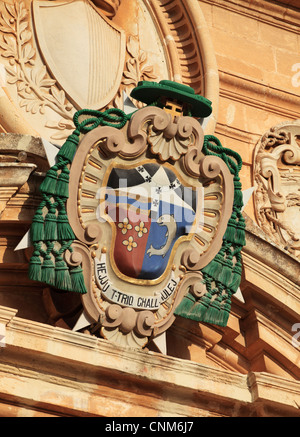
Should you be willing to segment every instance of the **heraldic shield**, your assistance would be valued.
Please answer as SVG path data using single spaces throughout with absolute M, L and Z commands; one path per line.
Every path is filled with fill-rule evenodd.
M 242 196 L 238 173 L 241 167 L 241 160 L 238 154 L 223 147 L 215 136 L 205 136 L 197 117 L 207 117 L 211 111 L 210 101 L 194 94 L 190 87 L 172 81 L 161 81 L 160 83 L 142 82 L 132 92 L 132 97 L 149 105 L 129 115 L 118 109 L 109 109 L 103 112 L 85 110 L 77 112 L 74 118 L 76 129 L 59 151 L 56 165 L 51 168 L 40 188 L 44 198 L 35 215 L 31 230 L 31 236 L 35 249 L 30 263 L 29 276 L 48 284 L 54 289 L 81 293 L 82 314 L 75 327 L 89 326 L 92 332 L 117 344 L 141 348 L 165 332 L 178 315 L 195 320 L 226 326 L 229 314 L 231 296 L 238 288 L 241 275 L 241 249 L 244 243 L 244 224 L 241 213 Z M 155 104 L 148 100 L 154 97 Z
M 197 200 L 200 196 L 199 192 L 181 184 L 175 174 L 170 168 L 153 163 L 147 163 L 136 168 L 128 169 L 114 168 L 109 176 L 105 202 L 105 208 L 114 229 L 114 242 L 113 255 L 116 266 L 122 273 L 133 278 L 142 279 L 157 279 L 163 274 L 168 264 L 172 250 L 178 238 L 190 234 L 196 217 Z
M 125 57 L 126 44 L 124 31 L 116 26 L 96 9 L 93 3 L 87 0 L 76 1 L 72 0 L 56 1 L 54 2 L 33 0 L 33 13 L 35 33 L 43 57 L 51 73 L 77 109 L 83 108 L 98 109 L 105 107 L 116 94 L 121 82 Z

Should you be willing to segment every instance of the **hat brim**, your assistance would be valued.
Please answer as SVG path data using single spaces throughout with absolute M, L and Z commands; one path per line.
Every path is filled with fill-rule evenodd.
M 210 101 L 202 96 L 186 92 L 182 89 L 177 89 L 160 83 L 150 82 L 144 81 L 146 82 L 140 82 L 137 87 L 133 89 L 131 93 L 131 97 L 142 102 L 146 104 L 151 104 L 156 101 L 161 97 L 167 97 L 176 99 L 191 105 L 191 113 L 193 117 L 197 117 L 202 118 L 207 117 L 212 113 L 211 101 Z

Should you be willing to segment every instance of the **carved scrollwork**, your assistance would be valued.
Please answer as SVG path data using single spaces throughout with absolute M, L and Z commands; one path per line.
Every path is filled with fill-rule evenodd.
M 143 311 L 138 314 L 136 328 L 136 330 L 138 334 L 146 336 L 150 336 L 153 330 L 154 325 L 155 321 L 155 317 L 152 311 Z
M 124 321 L 124 309 L 120 306 L 116 304 L 112 304 L 107 307 L 105 314 L 105 318 L 102 323 L 102 326 L 110 328 L 113 328 L 121 326 L 123 321 Z M 128 331 L 128 321 L 126 320 L 124 326 L 125 324 L 123 332 L 127 330 L 128 332 L 134 327 L 135 321 L 135 319 L 133 325 Z M 126 319 L 126 314 L 125 313 L 125 317 Z
M 222 170 L 226 167 L 221 159 L 217 157 L 212 155 L 204 156 L 200 153 L 202 151 L 197 146 L 193 146 L 187 153 L 184 157 L 184 166 L 187 172 L 196 178 L 202 177 L 210 179 L 214 178 L 220 174 Z
M 218 225 L 218 232 L 212 244 L 208 253 L 200 253 L 198 247 L 192 245 L 184 251 L 181 258 L 181 262 L 188 270 L 197 271 L 204 267 L 215 256 L 213 248 L 219 245 L 226 228 L 228 220 L 231 214 L 231 210 L 230 205 L 232 205 L 233 197 L 233 187 L 232 176 L 225 162 L 218 157 L 211 155 L 205 156 L 200 158 L 199 152 L 193 147 L 184 158 L 184 164 L 188 172 L 194 176 L 192 177 L 201 177 L 210 180 L 220 177 L 224 184 L 224 197 L 220 214 L 220 219 Z
M 198 272 L 187 272 L 180 283 L 178 292 L 182 298 L 189 290 L 196 298 L 199 298 L 206 293 L 206 286 L 202 283 L 203 277 L 201 272 L 197 271 Z
M 100 227 L 94 224 L 90 224 L 86 226 L 85 231 L 85 241 L 91 244 L 98 242 L 100 240 L 102 232 Z
M 267 133 L 263 135 L 257 146 L 254 164 L 254 177 L 256 185 L 255 202 L 255 206 L 256 216 L 259 224 L 267 235 L 273 239 L 277 244 L 282 245 L 292 253 L 299 257 L 298 253 L 300 228 L 298 224 L 300 215 L 299 207 L 300 201 L 299 189 L 300 175 L 300 148 L 299 144 L 300 132 L 300 125 L 299 120 L 291 122 L 283 123 L 270 129 Z
M 65 259 L 68 265 L 72 266 L 73 267 L 79 266 L 82 262 L 83 258 L 81 253 L 80 252 L 72 251 L 74 252 L 66 251 L 65 254 Z
M 132 144 L 129 152 L 128 148 L 122 151 L 122 155 L 127 157 L 135 153 L 142 153 L 147 145 L 148 140 L 152 153 L 159 156 L 160 160 L 165 161 L 171 159 L 175 161 L 187 153 L 190 146 L 195 146 L 196 150 L 201 150 L 204 136 L 203 131 L 199 123 L 194 119 L 190 117 L 183 117 L 173 120 L 171 116 L 162 109 L 155 107 L 145 107 L 133 116 L 128 128 L 128 135 L 132 140 Z
M 172 121 L 170 115 L 166 114 L 168 117 L 168 125 L 164 130 L 159 128 L 154 123 L 153 128 L 153 135 L 150 125 L 150 129 L 148 139 L 150 143 L 152 153 L 159 155 L 160 159 L 164 161 L 171 159 L 175 161 L 187 153 L 189 147 L 193 145 L 199 150 L 202 146 L 204 137 L 203 131 L 199 123 L 194 119 L 190 117 L 181 117 Z
M 203 296 L 206 292 L 207 291 L 206 288 L 205 283 L 204 285 L 201 281 L 200 283 L 200 279 L 194 283 L 193 284 L 191 287 L 191 291 L 192 295 L 193 295 L 198 299 Z
M 200 162 L 200 174 L 206 178 L 210 179 L 214 178 L 219 175 L 222 171 L 222 167 L 224 170 L 224 164 L 222 160 L 214 156 L 209 155 L 211 156 L 205 156 Z
M 101 131 L 101 138 L 98 139 L 102 142 L 100 144 L 100 148 L 104 154 L 117 154 L 123 151 L 125 141 L 124 140 L 124 134 L 120 131 L 113 128 L 108 127 L 107 129 Z M 100 140 L 105 140 L 103 141 Z
M 116 304 L 110 304 L 107 308 L 105 312 L 105 317 L 102 322 L 102 326 L 109 329 L 118 327 L 123 334 L 127 334 L 134 330 L 138 335 L 145 336 L 150 336 L 152 332 L 154 326 L 155 320 L 154 314 L 150 311 L 145 311 L 137 312 L 134 308 L 122 307 Z

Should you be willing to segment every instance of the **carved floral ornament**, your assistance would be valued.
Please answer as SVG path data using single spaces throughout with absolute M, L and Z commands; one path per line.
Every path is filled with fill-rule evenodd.
M 77 110 L 85 108 L 101 110 L 113 107 L 123 109 L 125 92 L 128 97 L 132 89 L 142 80 L 158 81 L 167 78 L 192 86 L 196 93 L 205 95 L 214 105 L 214 113 L 208 123 L 206 133 L 213 133 L 218 105 L 218 84 L 217 67 L 203 15 L 197 0 L 149 0 L 66 0 L 16 0 L 0 2 L 0 42 L 1 82 L 4 92 L 0 102 L 4 131 L 37 135 L 61 145 L 74 128 L 73 117 Z M 141 108 L 141 102 L 133 101 Z
M 82 295 L 83 318 L 93 330 L 114 343 L 136 347 L 144 347 L 150 339 L 154 339 L 167 330 L 177 315 L 222 325 L 226 324 L 229 315 L 231 294 L 238 288 L 241 274 L 240 250 L 244 242 L 244 225 L 240 212 L 242 201 L 238 173 L 241 164 L 240 157 L 228 149 L 224 149 L 214 136 L 204 137 L 203 129 L 197 120 L 186 113 L 207 115 L 211 112 L 210 102 L 195 94 L 191 88 L 168 80 L 158 83 L 141 83 L 131 93 L 145 102 L 150 88 L 152 96 L 158 89 L 162 97 L 158 102 L 162 107 L 150 105 L 129 115 L 115 109 L 103 113 L 85 110 L 79 111 L 74 119 L 77 128 L 58 152 L 57 163 L 49 171 L 41 187 L 43 199 L 34 217 L 31 232 L 34 249 L 28 273 L 32 279 L 41 281 L 59 290 L 76 291 Z M 172 113 L 180 106 L 182 111 L 177 116 Z M 85 134 L 78 145 L 79 132 Z M 174 89 L 179 97 L 174 101 Z
M 275 126 L 263 135 L 257 146 L 255 154 L 254 177 L 256 185 L 255 202 L 255 209 L 258 222 L 260 226 L 269 237 L 277 244 L 282 246 L 299 259 L 300 253 L 300 147 L 300 120 L 296 120 Z

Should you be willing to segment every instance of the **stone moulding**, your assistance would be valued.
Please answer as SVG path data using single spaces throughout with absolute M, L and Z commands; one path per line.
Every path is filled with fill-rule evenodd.
M 0 215 L 4 210 L 8 203 L 28 181 L 30 177 L 37 169 L 40 170 L 46 167 L 44 160 L 45 156 L 41 138 L 36 138 L 29 135 L 13 134 L 2 134 L 0 137 L 0 179 L 1 183 L 0 192 Z
M 286 29 L 288 29 L 293 32 L 298 33 L 299 21 L 299 14 L 297 8 L 299 7 L 298 0 L 282 0 L 279 5 L 273 2 L 263 4 L 258 0 L 253 1 L 249 4 L 248 0 L 240 0 L 238 5 L 234 1 L 222 0 L 202 0 L 206 3 L 231 10 L 236 13 L 241 13 L 245 15 L 268 24 Z M 283 5 L 289 6 L 287 8 Z
M 296 258 L 292 257 L 281 247 L 275 244 L 271 237 L 267 236 L 262 230 L 262 229 L 252 222 L 253 221 L 246 216 L 246 237 L 247 243 L 243 250 L 243 252 L 255 257 L 257 261 L 263 263 L 280 274 L 283 275 L 290 281 L 300 287 L 300 278 L 298 272 L 298 262 Z M 271 246 L 272 250 L 269 250 Z
M 240 416 L 263 415 L 299 416 L 300 392 L 300 382 L 262 372 L 250 372 L 244 375 L 196 363 L 151 352 L 138 351 L 112 345 L 104 340 L 78 333 L 22 319 L 16 316 L 16 310 L 0 307 L 0 321 L 6 325 L 6 345 L 1 352 L 2 359 L 0 370 L 2 382 L 0 392 L 0 397 L 10 404 L 15 404 L 16 400 L 26 409 L 56 415 L 86 416 L 91 415 L 111 417 L 118 417 L 126 411 L 127 416 L 153 417 L 160 413 L 172 417 L 176 416 L 195 417 L 200 415 L 217 416 Z M 157 402 L 149 398 L 149 384 L 154 388 L 159 387 L 159 398 Z M 131 388 L 139 386 L 139 394 Z M 125 392 L 124 397 L 120 389 L 120 383 Z M 107 377 L 112 382 L 107 388 Z M 115 381 L 118 381 L 118 390 L 115 389 Z M 128 391 L 131 395 L 128 403 Z M 167 396 L 168 402 L 164 402 Z
M 36 165 L 31 163 L 14 163 L 9 162 L 5 163 L 0 163 L 0 179 L 1 183 L 0 192 L 0 217 L 6 206 L 9 201 L 15 194 L 27 181 L 31 173 L 36 169 Z
M 219 80 L 218 69 L 213 46 L 206 21 L 200 6 L 198 2 L 193 0 L 184 0 L 180 2 L 177 0 L 159 2 L 156 0 L 150 0 L 150 3 L 157 20 L 160 24 L 173 71 L 173 80 L 181 82 L 193 87 L 196 93 L 201 94 L 213 102 L 213 113 L 207 123 L 205 129 L 205 133 L 213 135 L 218 116 L 219 98 Z M 192 74 L 189 73 L 189 65 L 193 65 Z M 187 50 L 186 46 L 190 48 L 190 54 Z
M 249 105 L 259 109 L 278 114 L 287 119 L 298 119 L 300 114 L 298 100 L 299 98 L 297 93 L 286 93 L 279 89 L 268 86 L 250 79 L 240 77 L 234 74 L 222 71 L 220 71 L 220 96 L 230 100 L 244 103 L 245 101 Z

